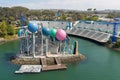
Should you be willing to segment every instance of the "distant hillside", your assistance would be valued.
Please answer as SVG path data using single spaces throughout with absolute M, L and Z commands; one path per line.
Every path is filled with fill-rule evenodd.
M 0 7 L 0 22 L 5 21 L 8 23 L 6 24 L 17 24 L 17 26 L 20 26 L 20 15 L 23 14 L 27 21 L 28 20 L 62 20 L 67 21 L 65 20 L 69 21 L 82 20 L 97 20 L 99 16 L 95 14 L 104 14 L 108 15 L 105 17 L 109 18 L 120 17 L 120 10 L 99 10 L 93 9 L 93 10 L 90 8 L 85 11 L 76 10 L 72 10 L 62 9 L 61 10 L 57 9 L 48 9 L 32 10 L 25 7 L 20 6 L 17 6 L 13 7 Z

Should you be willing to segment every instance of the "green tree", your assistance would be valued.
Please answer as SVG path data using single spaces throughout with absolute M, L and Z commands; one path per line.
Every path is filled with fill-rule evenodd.
M 119 48 L 120 46 L 120 39 L 118 39 L 114 47 L 117 48 Z
M 98 17 L 96 16 L 92 16 L 85 19 L 88 20 L 97 21 L 98 19 Z
M 0 37 L 5 37 L 7 34 L 7 26 L 5 21 L 4 21 L 0 23 Z
M 114 14 L 109 14 L 105 17 L 108 18 L 114 18 Z
M 87 11 L 92 11 L 92 8 L 88 8 Z
M 84 14 L 79 14 L 78 17 L 79 20 L 85 20 L 85 18 L 86 18 Z
M 7 34 L 10 35 L 14 35 L 15 34 L 15 30 L 13 26 L 8 26 L 7 29 Z
M 14 21 L 15 19 L 13 16 L 9 16 L 9 19 L 10 21 Z
M 93 11 L 96 11 L 96 8 L 94 8 Z

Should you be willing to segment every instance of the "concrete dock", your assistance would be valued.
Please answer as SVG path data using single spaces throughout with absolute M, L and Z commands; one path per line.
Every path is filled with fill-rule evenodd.
M 22 65 L 18 71 L 15 71 L 15 73 L 37 73 L 41 72 L 41 65 Z
M 43 56 L 36 56 L 38 57 L 34 56 L 35 57 L 29 56 L 25 56 L 23 55 L 16 58 L 14 58 L 11 60 L 13 63 L 22 65 L 20 69 L 17 71 L 14 72 L 17 73 L 37 73 L 41 71 L 41 70 L 43 71 L 56 70 L 63 69 L 67 69 L 66 65 L 64 64 L 71 63 L 75 62 L 73 63 L 79 62 L 79 61 L 84 59 L 85 57 L 84 55 L 80 54 L 79 55 L 78 48 L 78 41 L 77 43 L 76 41 L 74 50 L 73 54 L 61 54 L 59 53 L 53 54 L 49 52 L 50 53 Z

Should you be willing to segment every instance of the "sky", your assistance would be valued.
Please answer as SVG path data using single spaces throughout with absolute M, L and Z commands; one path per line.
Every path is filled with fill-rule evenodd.
M 100 10 L 111 9 L 120 10 L 120 0 L 0 0 L 0 6 L 5 7 L 21 6 L 26 7 L 30 9 L 65 9 L 80 10 L 87 10 L 89 8 L 94 8 L 92 9 L 97 8 L 95 9 Z

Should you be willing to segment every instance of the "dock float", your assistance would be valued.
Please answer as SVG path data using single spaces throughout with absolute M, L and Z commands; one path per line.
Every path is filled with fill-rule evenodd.
M 15 71 L 15 73 L 40 73 L 41 71 L 41 65 L 22 65 L 18 71 Z
M 42 71 L 44 71 L 55 70 L 66 69 L 68 68 L 64 65 L 63 64 L 59 65 L 51 65 L 44 67 L 42 67 Z
M 61 61 L 59 57 L 54 57 L 55 63 L 57 64 L 53 65 L 47 65 L 46 62 L 46 58 L 41 58 L 42 67 L 42 71 L 57 70 L 62 69 L 67 69 L 66 65 L 65 64 L 61 64 Z

